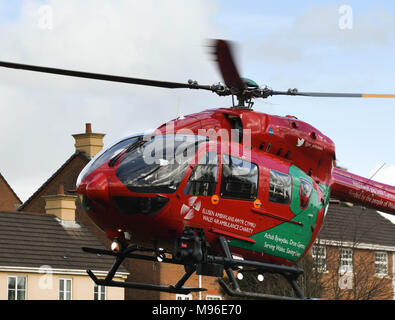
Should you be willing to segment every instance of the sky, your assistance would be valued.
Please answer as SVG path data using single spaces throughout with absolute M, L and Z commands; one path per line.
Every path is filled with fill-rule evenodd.
M 178 0 L 112 0 L 42 0 L 0 0 L 0 60 L 68 69 L 186 83 L 188 79 L 196 80 L 201 84 L 211 84 L 223 81 L 206 45 L 208 39 L 218 38 L 232 40 L 236 46 L 237 64 L 243 76 L 277 90 L 296 88 L 301 91 L 373 93 L 395 93 L 395 3 L 391 1 L 260 1 L 209 0 L 192 1 Z M 104 144 L 108 145 L 126 135 L 155 127 L 182 114 L 188 114 L 211 108 L 231 106 L 230 98 L 217 96 L 209 92 L 178 89 L 172 90 L 49 75 L 0 68 L 0 171 L 23 202 L 28 199 L 74 152 L 74 141 L 71 135 L 84 132 L 86 122 L 92 123 L 93 132 L 105 133 Z M 339 165 L 356 174 L 370 178 L 377 169 L 385 163 L 384 167 L 374 176 L 374 180 L 395 185 L 395 146 L 394 139 L 395 99 L 363 99 L 284 97 L 277 96 L 255 102 L 254 110 L 279 115 L 293 115 L 315 127 L 334 141 Z

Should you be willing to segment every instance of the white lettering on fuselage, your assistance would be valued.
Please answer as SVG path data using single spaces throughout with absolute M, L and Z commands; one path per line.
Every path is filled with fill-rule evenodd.
M 223 213 L 214 211 L 209 209 L 203 208 L 202 210 L 203 216 L 203 220 L 207 222 L 212 223 L 218 226 L 232 229 L 250 234 L 252 234 L 256 227 L 255 223 L 244 219 L 233 216 L 228 215 Z

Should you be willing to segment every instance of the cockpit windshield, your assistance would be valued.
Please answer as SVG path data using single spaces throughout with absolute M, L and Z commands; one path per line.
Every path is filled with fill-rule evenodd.
M 202 142 L 206 141 L 206 137 L 190 135 L 160 135 L 153 136 L 149 139 L 145 139 L 131 148 L 127 149 L 116 171 L 117 176 L 129 190 L 134 192 L 151 193 L 173 193 L 178 187 L 186 173 L 188 167 L 192 162 L 199 146 Z

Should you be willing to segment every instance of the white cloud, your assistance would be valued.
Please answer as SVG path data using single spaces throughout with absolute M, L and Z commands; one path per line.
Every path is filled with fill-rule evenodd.
M 217 21 L 219 8 L 217 2 L 208 0 L 194 1 L 174 0 L 170 1 L 92 0 L 44 1 L 52 9 L 53 21 L 52 29 L 40 29 L 40 2 L 31 0 L 24 0 L 21 12 L 13 19 L 0 20 L 0 60 L 154 79 L 182 82 L 191 78 L 203 84 L 209 84 L 221 80 L 215 65 L 208 57 L 206 48 L 202 46 L 207 38 L 232 38 L 229 33 L 241 26 L 236 19 L 225 20 L 221 25 Z M 210 107 L 230 106 L 229 98 L 220 98 L 211 93 L 185 90 L 170 90 L 38 74 L 0 68 L 0 145 L 1 149 L 0 170 L 19 196 L 25 201 L 74 151 L 72 134 L 82 132 L 85 122 L 91 122 L 94 131 L 106 133 L 105 143 L 109 143 L 132 132 L 140 131 L 157 126 L 181 113 L 186 114 Z M 267 17 L 263 24 L 262 35 L 242 47 L 242 54 L 249 57 L 241 68 L 255 59 L 251 74 L 258 73 L 257 81 L 265 79 L 278 89 L 302 85 L 305 77 L 313 84 L 320 83 L 328 77 L 328 82 L 334 83 L 330 76 L 317 79 L 316 73 L 310 73 L 314 66 L 302 65 L 304 70 L 276 69 L 270 73 L 270 62 L 296 62 L 315 50 L 314 57 L 321 57 L 317 43 L 324 40 L 330 47 L 341 46 L 345 39 L 337 37 L 337 7 L 326 10 L 324 6 L 316 6 L 295 17 Z M 366 15 L 361 17 L 354 11 L 354 42 L 355 46 L 369 44 L 385 44 L 390 37 L 387 28 L 393 25 L 390 15 L 377 11 L 370 16 Z M 253 22 L 257 23 L 266 17 L 259 12 L 253 12 Z M 334 143 L 347 142 L 347 152 L 352 145 L 344 134 Z M 290 100 L 289 107 L 284 114 L 296 111 L 294 100 Z M 320 120 L 326 120 L 317 127 L 321 128 L 332 121 L 320 114 Z M 356 78 L 365 83 L 365 78 L 357 74 Z M 250 40 L 258 29 L 245 37 Z M 256 66 L 255 62 L 262 62 L 265 67 Z M 347 81 L 345 76 L 335 82 Z M 308 117 L 312 112 L 303 119 L 313 124 Z M 258 43 L 265 46 L 257 49 Z M 281 105 L 274 108 L 277 113 Z M 336 127 L 336 132 L 343 132 Z M 347 131 L 350 124 L 347 120 Z M 346 156 L 339 152 L 340 157 Z
M 36 1 L 25 0 L 17 20 L 0 22 L 0 60 L 152 79 L 185 82 L 190 78 L 209 84 L 220 80 L 219 74 L 207 56 L 207 51 L 203 46 L 205 39 L 220 36 L 226 37 L 226 31 L 217 32 L 213 20 L 217 7 L 214 1 L 185 1 L 181 0 L 163 1 L 135 1 L 77 0 L 59 1 L 51 0 L 44 2 L 52 11 L 52 28 L 46 29 L 40 25 L 41 4 Z M 207 92 L 194 92 L 187 90 L 170 90 L 63 77 L 0 68 L 0 143 L 2 154 L 0 161 L 0 172 L 5 172 L 10 184 L 22 200 L 26 200 L 74 151 L 74 142 L 70 134 L 82 132 L 85 122 L 91 122 L 94 131 L 106 133 L 105 143 L 109 143 L 129 133 L 157 126 L 175 117 L 177 113 L 177 107 L 185 114 L 198 111 L 203 106 L 226 103 Z

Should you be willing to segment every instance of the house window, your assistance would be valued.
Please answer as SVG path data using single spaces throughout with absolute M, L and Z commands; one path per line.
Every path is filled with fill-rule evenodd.
M 313 245 L 312 248 L 312 255 L 314 266 L 317 271 L 322 271 L 320 272 L 326 271 L 326 247 L 321 245 Z
M 258 166 L 252 163 L 230 155 L 223 155 L 221 190 L 221 196 L 225 198 L 230 198 L 244 200 L 253 200 L 257 198 L 258 182 Z
M 274 170 L 270 170 L 270 174 L 269 197 L 269 201 L 277 203 L 286 204 L 290 204 L 291 200 L 292 183 L 292 179 L 290 175 Z
M 176 294 L 176 300 L 192 300 L 192 294 L 185 295 L 183 294 Z
M 8 300 L 25 300 L 26 298 L 26 277 L 24 276 L 9 276 L 8 279 Z
M 353 250 L 348 248 L 342 248 L 344 249 L 340 249 L 340 264 L 339 273 L 343 273 L 352 272 L 353 270 Z
M 59 280 L 59 300 L 71 300 L 72 298 L 72 279 L 68 278 L 62 278 L 60 279 Z
M 94 287 L 94 300 L 105 300 L 106 298 L 106 290 L 105 292 L 106 287 L 104 286 L 99 286 L 95 284 Z
M 388 275 L 388 257 L 387 252 L 375 252 L 375 274 L 378 275 Z

